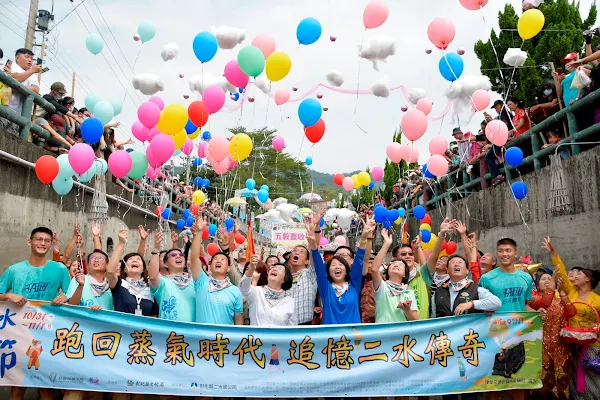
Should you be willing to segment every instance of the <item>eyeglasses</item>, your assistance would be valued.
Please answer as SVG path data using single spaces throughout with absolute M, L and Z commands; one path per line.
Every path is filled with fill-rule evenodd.
M 170 254 L 169 252 L 169 257 L 184 257 L 184 254 L 180 252 L 171 252 Z
M 90 260 L 91 262 L 95 261 L 99 261 L 106 260 L 106 257 L 102 256 L 90 256 Z
M 36 237 L 32 238 L 32 241 L 39 242 L 48 243 L 46 244 L 52 243 L 52 239 L 45 238 L 41 237 Z
M 336 255 L 346 259 L 351 259 L 352 257 L 352 255 L 347 253 L 340 253 Z
M 414 253 L 412 252 L 402 252 L 401 251 L 400 256 L 414 256 Z

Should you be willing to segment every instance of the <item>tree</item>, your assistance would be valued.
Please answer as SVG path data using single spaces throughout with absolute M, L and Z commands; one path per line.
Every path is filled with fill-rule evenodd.
M 597 16 L 597 9 L 595 3 L 591 6 L 586 20 L 582 21 L 579 11 L 579 2 L 570 2 L 566 0 L 547 0 L 538 7 L 545 17 L 544 30 L 532 39 L 522 41 L 517 31 L 518 16 L 511 4 L 507 3 L 498 16 L 498 24 L 501 30 L 499 36 L 493 29 L 490 36 L 493 47 L 489 41 L 485 42 L 479 41 L 474 45 L 474 50 L 481 62 L 481 72 L 490 78 L 493 89 L 505 97 L 514 96 L 525 102 L 527 107 L 538 103 L 541 96 L 543 81 L 552 79 L 549 67 L 545 68 L 551 61 L 558 69 L 561 59 L 570 52 L 581 52 L 584 48 L 583 31 L 589 29 L 595 23 Z M 528 53 L 528 58 L 523 68 L 513 69 L 502 62 L 504 55 L 509 48 L 520 48 Z M 502 67 L 502 75 L 498 69 Z

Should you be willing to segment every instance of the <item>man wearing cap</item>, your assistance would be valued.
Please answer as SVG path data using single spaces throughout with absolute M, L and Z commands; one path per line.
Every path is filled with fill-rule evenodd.
M 470 143 L 465 137 L 460 127 L 458 127 L 453 129 L 452 135 L 458 144 L 458 154 L 460 158 L 460 164 L 462 165 L 466 164 L 469 158 L 470 150 Z
M 76 115 L 70 112 L 66 107 L 62 105 L 61 100 L 65 97 L 66 91 L 64 84 L 61 82 L 54 82 L 50 88 L 50 93 L 43 96 L 44 99 L 53 105 L 56 109 L 56 112 L 74 119 L 81 124 L 83 123 L 83 119 Z M 52 115 L 39 106 L 36 112 L 36 117 L 41 118 L 50 119 Z
M 512 119 L 509 113 L 502 100 L 496 100 L 491 108 L 495 110 L 497 114 L 497 116 L 495 119 L 500 120 L 505 123 L 508 127 L 512 127 Z M 493 118 L 486 112 L 484 112 L 485 119 L 488 123 L 493 120 Z

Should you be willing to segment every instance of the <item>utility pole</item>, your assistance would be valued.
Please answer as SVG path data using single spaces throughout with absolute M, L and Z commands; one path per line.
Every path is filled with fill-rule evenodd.
M 75 98 L 75 86 L 76 76 L 76 72 L 73 72 L 72 82 L 71 91 L 71 97 L 74 98 Z
M 27 28 L 26 32 L 26 36 L 25 47 L 33 52 L 33 48 L 35 40 L 36 24 L 38 13 L 38 4 L 39 0 L 31 0 L 30 5 L 29 15 Z

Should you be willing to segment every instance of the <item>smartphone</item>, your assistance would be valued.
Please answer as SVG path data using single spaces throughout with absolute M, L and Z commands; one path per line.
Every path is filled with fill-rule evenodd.
M 564 74 L 564 70 L 562 68 L 558 68 L 556 72 L 560 75 Z
M 44 73 L 49 71 L 49 68 L 47 67 L 45 67 L 39 72 Z
M 43 62 L 41 58 L 37 58 L 37 65 L 42 65 L 42 61 Z
M 7 60 L 6 64 L 5 64 L 7 68 L 11 68 L 13 61 L 9 59 L 10 60 Z

